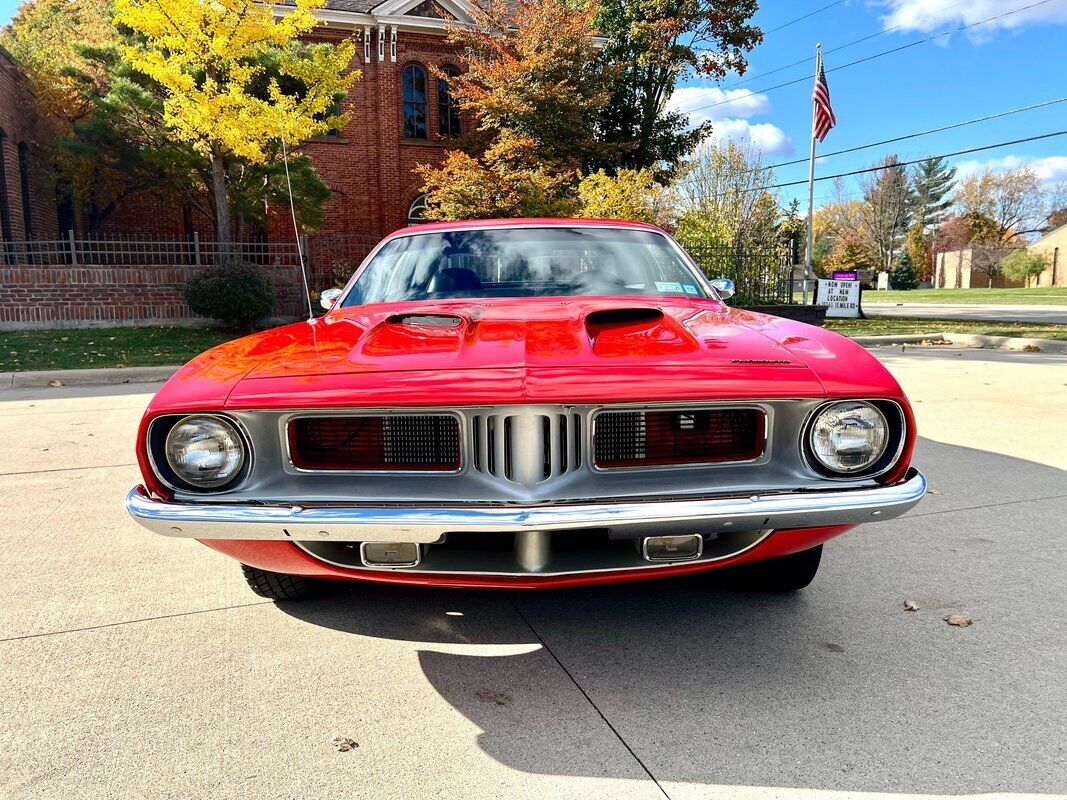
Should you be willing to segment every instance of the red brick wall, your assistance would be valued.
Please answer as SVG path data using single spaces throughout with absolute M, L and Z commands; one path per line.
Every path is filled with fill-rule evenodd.
M 54 185 L 49 178 L 45 164 L 48 133 L 35 113 L 32 96 L 22 76 L 12 63 L 4 50 L 0 47 L 0 132 L 0 158 L 3 162 L 12 239 L 16 241 L 25 241 L 25 211 L 20 180 L 19 143 L 27 145 L 30 186 L 30 219 L 34 237 L 40 239 L 56 238 L 56 206 Z
M 194 321 L 185 300 L 185 288 L 189 279 L 202 268 L 192 266 L 122 267 L 78 266 L 19 266 L 0 266 L 0 330 L 127 325 Z M 268 268 L 278 296 L 273 315 L 292 319 L 306 314 L 306 304 L 298 274 L 290 267 Z

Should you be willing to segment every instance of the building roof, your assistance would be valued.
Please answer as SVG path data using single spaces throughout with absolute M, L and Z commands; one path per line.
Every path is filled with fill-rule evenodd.
M 358 13 L 368 13 L 376 7 L 381 4 L 381 0 L 326 0 L 325 7 L 330 10 L 343 11 Z
M 1064 224 L 1047 232 L 1037 240 L 1028 245 L 1027 249 L 1034 247 L 1044 242 L 1052 237 L 1054 237 L 1062 233 L 1067 233 L 1067 224 Z

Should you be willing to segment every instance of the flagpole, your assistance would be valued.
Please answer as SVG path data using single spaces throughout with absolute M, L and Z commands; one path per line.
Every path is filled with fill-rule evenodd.
M 813 196 L 815 165 L 816 139 L 816 116 L 817 106 L 813 98 L 812 122 L 809 163 L 807 233 L 805 252 L 805 263 L 804 276 L 802 284 L 802 302 L 805 306 L 808 301 L 808 290 L 807 281 L 812 274 L 811 265 L 813 242 Z M 816 52 L 815 76 L 818 81 L 822 61 L 821 48 L 821 43 L 818 43 Z

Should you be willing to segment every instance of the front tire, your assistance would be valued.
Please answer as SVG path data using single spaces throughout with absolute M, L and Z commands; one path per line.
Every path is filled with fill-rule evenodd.
M 740 567 L 732 578 L 735 586 L 743 590 L 773 593 L 781 593 L 797 591 L 809 585 L 814 578 L 819 568 L 823 546 L 819 546 L 789 555 Z
M 242 571 L 249 586 L 257 595 L 272 600 L 296 600 L 311 597 L 321 592 L 321 586 L 318 581 L 301 576 L 290 575 L 272 572 L 241 564 Z

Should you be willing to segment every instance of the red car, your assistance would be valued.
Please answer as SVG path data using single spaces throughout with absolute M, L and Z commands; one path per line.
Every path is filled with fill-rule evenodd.
M 916 433 L 911 408 L 894 378 L 865 350 L 837 334 L 801 323 L 727 307 L 730 281 L 709 281 L 671 237 L 654 226 L 625 222 L 531 219 L 432 224 L 403 229 L 380 242 L 344 288 L 323 293 L 326 316 L 228 342 L 192 360 L 160 389 L 144 415 L 136 446 L 144 481 L 126 499 L 132 517 L 157 534 L 193 538 L 240 561 L 253 591 L 276 600 L 299 598 L 322 586 L 322 579 L 470 587 L 546 588 L 653 578 L 727 568 L 748 587 L 779 591 L 800 589 L 814 578 L 824 542 L 864 522 L 888 519 L 913 508 L 927 489 L 924 477 L 909 465 Z

